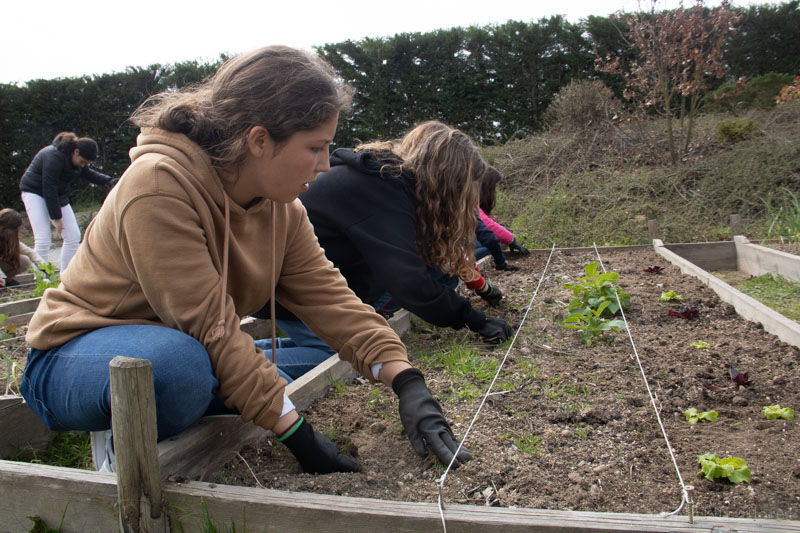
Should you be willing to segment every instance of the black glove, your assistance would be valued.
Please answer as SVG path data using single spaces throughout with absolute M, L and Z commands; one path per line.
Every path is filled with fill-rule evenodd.
M 442 463 L 449 464 L 458 448 L 459 444 L 455 438 L 449 425 L 445 419 L 440 405 L 426 385 L 422 374 L 417 368 L 409 368 L 396 375 L 392 382 L 392 388 L 399 399 L 399 412 L 402 424 L 415 452 L 420 456 L 426 456 L 426 443 L 430 446 L 434 453 Z M 470 460 L 472 456 L 466 448 L 462 447 L 453 463 L 453 467 Z
M 506 262 L 506 263 L 499 264 L 495 263 L 495 269 L 498 270 L 512 271 L 516 271 L 520 270 L 520 266 L 512 265 Z
M 484 338 L 485 341 L 490 342 L 501 342 L 505 341 L 512 336 L 513 331 L 506 321 L 504 319 L 492 317 L 486 317 L 485 321 L 478 328 L 473 330 Z
M 287 433 L 277 440 L 288 447 L 300 464 L 304 472 L 312 474 L 326 474 L 334 472 L 359 472 L 361 468 L 359 462 L 352 458 L 340 453 L 335 444 L 323 435 L 313 430 L 311 425 L 302 418 Z
M 517 252 L 523 255 L 529 255 L 530 251 L 521 244 L 515 239 L 509 244 L 509 250 Z
M 493 286 L 490 282 L 486 281 L 486 285 L 489 288 L 483 292 L 475 291 L 477 295 L 481 297 L 484 300 L 491 306 L 495 307 L 499 305 L 500 301 L 503 297 L 503 295 L 499 288 Z

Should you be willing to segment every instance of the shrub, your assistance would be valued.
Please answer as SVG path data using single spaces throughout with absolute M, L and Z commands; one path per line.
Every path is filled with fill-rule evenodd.
M 800 101 L 800 76 L 796 76 L 793 81 L 793 83 L 785 85 L 777 96 L 775 96 L 775 100 L 776 104 L 784 104 L 786 103 Z
M 621 104 L 610 89 L 600 80 L 573 80 L 559 91 L 547 109 L 544 116 L 545 122 L 551 129 L 560 130 L 566 130 L 583 129 L 590 125 L 610 124 L 618 115 L 621 109 Z
M 738 118 L 736 119 L 726 120 L 720 123 L 718 130 L 718 137 L 724 141 L 733 143 L 743 140 L 760 132 L 759 127 L 751 120 L 747 118 Z
M 734 113 L 752 108 L 766 109 L 774 107 L 776 101 L 775 96 L 784 86 L 792 82 L 793 76 L 786 74 L 771 72 L 754 78 L 748 81 L 741 80 L 734 82 L 726 82 L 714 91 L 710 93 L 706 99 L 705 110 L 711 112 L 729 112 Z

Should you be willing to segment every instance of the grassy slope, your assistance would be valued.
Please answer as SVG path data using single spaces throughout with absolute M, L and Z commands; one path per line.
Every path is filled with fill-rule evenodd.
M 667 164 L 663 120 L 642 125 L 626 124 L 608 127 L 549 132 L 501 146 L 484 148 L 484 154 L 505 173 L 494 215 L 528 245 L 549 248 L 555 240 L 557 246 L 644 244 L 649 242 L 647 219 L 657 219 L 665 242 L 692 242 L 730 239 L 729 216 L 737 212 L 743 216 L 744 233 L 752 239 L 764 237 L 770 220 L 762 200 L 785 205 L 789 197 L 785 189 L 800 193 L 800 104 L 747 114 L 760 126 L 760 134 L 736 143 L 723 143 L 715 137 L 719 124 L 731 116 L 712 115 L 699 118 L 689 156 L 677 167 Z

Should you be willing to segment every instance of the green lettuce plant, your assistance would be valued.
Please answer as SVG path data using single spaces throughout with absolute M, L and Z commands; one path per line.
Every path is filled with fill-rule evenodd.
M 569 315 L 563 322 L 564 326 L 567 328 L 581 331 L 581 340 L 585 345 L 590 346 L 595 337 L 603 334 L 608 331 L 620 333 L 625 329 L 625 322 L 617 319 L 611 320 L 602 317 L 603 313 L 610 304 L 607 300 L 600 304 L 599 309 L 584 308 L 576 311 Z
M 700 412 L 695 408 L 692 407 L 684 411 L 684 415 L 688 423 L 691 425 L 697 424 L 699 422 L 708 422 L 712 423 L 717 422 L 718 418 L 718 411 L 708 411 Z
M 777 419 L 794 420 L 794 410 L 788 407 L 781 408 L 779 404 L 775 405 L 767 406 L 762 407 L 762 411 L 769 420 Z
M 701 470 L 698 475 L 712 481 L 719 478 L 725 478 L 735 484 L 743 482 L 750 482 L 751 477 L 751 473 L 746 461 L 737 457 L 733 457 L 719 458 L 716 454 L 706 453 L 697 457 L 701 466 Z
M 682 301 L 683 297 L 679 294 L 677 294 L 674 290 L 670 290 L 662 293 L 658 300 L 663 302 L 672 301 Z

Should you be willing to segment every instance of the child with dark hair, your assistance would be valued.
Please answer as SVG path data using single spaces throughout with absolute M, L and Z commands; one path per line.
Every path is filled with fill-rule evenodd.
M 19 284 L 14 278 L 18 274 L 26 272 L 34 265 L 42 268 L 44 261 L 35 250 L 30 248 L 19 240 L 19 234 L 22 223 L 22 216 L 15 209 L 5 208 L 0 211 L 0 287 L 14 286 Z
M 496 202 L 496 192 L 497 186 L 502 176 L 500 172 L 493 166 L 489 166 L 485 175 L 481 183 L 480 194 L 479 214 L 480 220 L 484 223 L 486 227 L 492 231 L 500 242 L 508 245 L 510 251 L 517 252 L 523 255 L 527 255 L 531 252 L 515 239 L 513 233 L 495 221 L 491 215 Z
M 88 137 L 78 138 L 73 132 L 61 132 L 54 139 L 52 144 L 39 151 L 23 175 L 19 185 L 22 198 L 34 236 L 34 249 L 47 262 L 51 243 L 51 221 L 63 243 L 59 268 L 64 271 L 77 251 L 81 237 L 79 226 L 69 201 L 70 186 L 73 180 L 80 177 L 98 185 L 113 187 L 117 179 L 89 168 L 90 163 L 98 157 L 98 146 L 94 140 Z

